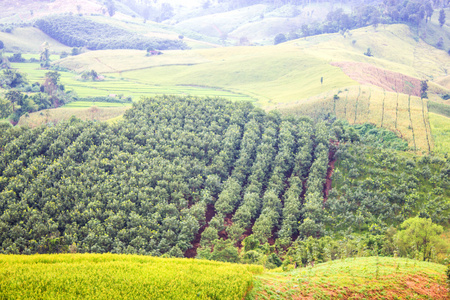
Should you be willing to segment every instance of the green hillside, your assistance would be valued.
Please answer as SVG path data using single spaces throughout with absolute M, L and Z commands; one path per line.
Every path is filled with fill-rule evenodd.
M 439 94 L 447 93 L 448 89 L 441 85 L 445 71 L 450 65 L 450 59 L 446 52 L 434 48 L 422 41 L 416 41 L 415 36 L 406 25 L 389 25 L 376 28 L 368 27 L 354 30 L 345 35 L 329 34 L 300 39 L 275 46 L 222 48 L 176 52 L 168 51 L 158 57 L 143 58 L 137 53 L 130 58 L 125 51 L 106 51 L 98 54 L 88 53 L 58 61 L 58 65 L 79 71 L 88 70 L 94 65 L 101 72 L 109 73 L 113 78 L 122 79 L 149 86 L 164 87 L 170 94 L 171 88 L 177 94 L 175 86 L 187 86 L 220 89 L 257 100 L 258 105 L 268 110 L 278 109 L 284 112 L 307 112 L 316 117 L 319 108 L 322 114 L 331 113 L 357 124 L 368 122 L 390 129 L 406 139 L 413 150 L 430 152 L 434 147 L 428 122 L 426 103 L 415 97 L 420 95 L 420 80 L 429 79 L 429 99 L 437 99 Z M 375 57 L 367 57 L 363 53 L 370 47 Z M 335 101 L 335 95 L 339 97 L 340 101 Z M 139 70 L 128 71 L 134 68 Z
M 55 40 L 48 36 L 40 30 L 36 28 L 32 27 L 28 27 L 22 28 L 19 27 L 14 29 L 11 33 L 0 32 L 0 40 L 4 43 L 6 51 L 13 52 L 26 52 L 37 53 L 42 50 L 42 45 L 46 42 L 49 44 L 50 48 L 53 53 L 57 52 L 58 53 L 65 51 L 70 52 L 70 48 L 67 46 Z

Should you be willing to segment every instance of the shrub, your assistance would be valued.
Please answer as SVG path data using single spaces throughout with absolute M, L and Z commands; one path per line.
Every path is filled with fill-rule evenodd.
M 366 52 L 364 54 L 365 56 L 372 57 L 373 55 L 371 49 L 372 48 L 368 48 Z
M 275 45 L 286 42 L 287 40 L 286 36 L 284 34 L 280 33 L 274 38 L 274 45 Z

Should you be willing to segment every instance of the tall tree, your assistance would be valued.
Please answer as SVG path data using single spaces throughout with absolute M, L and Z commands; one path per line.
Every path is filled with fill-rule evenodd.
M 446 14 L 443 8 L 442 10 L 441 8 L 439 18 L 439 23 L 441 27 L 445 24 L 446 20 Z
M 443 232 L 443 227 L 439 225 L 432 223 L 431 219 L 428 219 L 417 217 L 404 221 L 401 225 L 402 230 L 398 234 L 399 240 L 403 242 L 407 249 L 414 249 L 419 252 L 422 256 L 423 260 L 430 260 L 432 252 L 432 247 L 436 245 L 439 239 L 439 235 Z
M 115 4 L 114 4 L 113 0 L 108 0 L 106 3 L 106 5 L 108 13 L 111 17 L 115 14 L 116 10 Z
M 0 98 L 0 118 L 6 118 L 12 113 L 12 109 L 11 102 L 7 100 Z

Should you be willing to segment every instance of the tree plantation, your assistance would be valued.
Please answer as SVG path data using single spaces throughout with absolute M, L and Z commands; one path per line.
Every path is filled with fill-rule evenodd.
M 389 149 L 375 148 L 361 143 L 355 129 L 341 122 L 321 121 L 315 122 L 303 117 L 284 117 L 275 111 L 267 113 L 247 102 L 231 102 L 221 99 L 204 99 L 164 96 L 140 101 L 116 124 L 85 122 L 75 119 L 52 126 L 29 129 L 21 127 L 5 128 L 0 131 L 0 253 L 59 253 L 68 252 L 149 254 L 154 256 L 195 257 L 236 262 L 240 260 L 237 247 L 243 247 L 248 262 L 257 262 L 258 253 L 264 253 L 272 265 L 282 265 L 279 256 L 295 241 L 295 249 L 308 238 L 320 242 L 353 237 L 382 237 L 389 228 L 419 214 L 441 225 L 448 225 L 450 211 L 449 186 L 450 163 L 439 157 L 427 156 L 417 159 Z

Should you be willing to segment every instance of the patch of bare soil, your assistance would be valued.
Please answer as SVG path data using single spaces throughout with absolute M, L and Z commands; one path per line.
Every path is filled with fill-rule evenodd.
M 400 93 L 417 96 L 420 96 L 421 81 L 419 79 L 396 72 L 381 69 L 367 63 L 355 62 L 333 62 L 332 65 L 335 66 L 340 67 L 344 73 L 354 80 L 364 85 L 372 85 L 377 86 L 387 91 Z
M 188 258 L 195 258 L 197 255 L 197 250 L 200 246 L 201 235 L 205 229 L 209 226 L 209 223 L 214 216 L 215 214 L 215 210 L 214 205 L 208 203 L 207 208 L 205 215 L 206 222 L 205 223 L 199 230 L 194 239 L 192 242 L 193 247 L 185 251 L 185 257 Z

